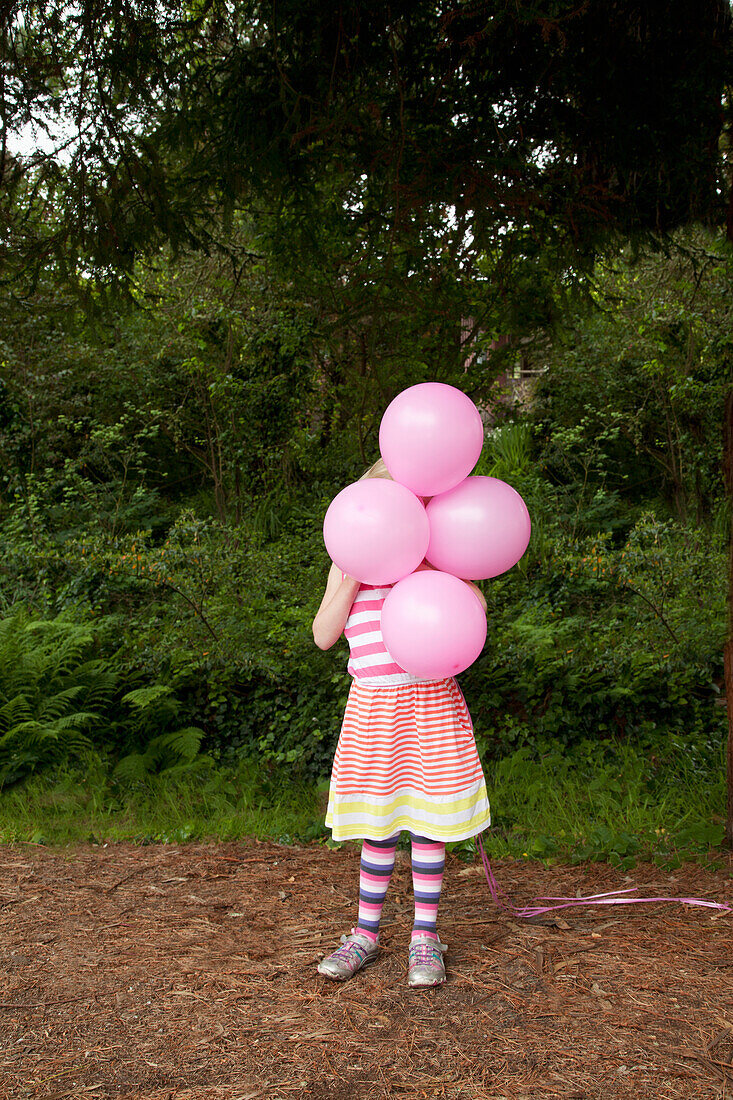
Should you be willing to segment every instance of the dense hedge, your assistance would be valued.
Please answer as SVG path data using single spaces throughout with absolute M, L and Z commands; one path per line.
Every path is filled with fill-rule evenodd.
M 82 317 L 51 295 L 35 313 L 19 309 L 6 319 L 0 386 L 0 606 L 6 625 L 0 639 L 0 782 L 10 783 L 87 744 L 110 751 L 127 777 L 186 764 L 199 756 L 245 758 L 319 777 L 329 768 L 348 685 L 345 642 L 326 655 L 313 646 L 310 627 L 328 574 L 320 527 L 329 499 L 376 457 L 377 414 L 388 395 L 384 381 L 334 329 L 317 333 L 309 310 L 255 271 L 245 289 L 170 270 L 168 286 L 155 287 L 157 310 L 116 318 L 117 329 L 95 337 Z M 539 739 L 562 747 L 590 738 L 648 738 L 658 729 L 696 732 L 714 744 L 724 736 L 721 653 L 725 632 L 726 545 L 730 515 L 722 487 L 720 419 L 733 361 L 730 261 L 712 242 L 692 243 L 673 261 L 663 257 L 597 274 L 605 286 L 604 310 L 568 317 L 563 333 L 538 333 L 529 351 L 549 367 L 528 408 L 499 407 L 478 470 L 510 481 L 526 498 L 534 524 L 530 548 L 517 568 L 485 584 L 490 630 L 484 654 L 461 679 L 484 755 L 497 755 Z M 82 647 L 60 671 L 43 649 L 53 632 Z M 417 346 L 398 383 L 422 380 L 429 370 Z M 500 353 L 503 366 L 519 365 L 523 351 L 506 342 Z M 480 389 L 481 364 L 475 359 L 464 383 Z M 94 675 L 107 685 L 89 700 Z M 44 667 L 50 704 L 43 699 Z
M 107 721 L 94 724 L 87 734 L 95 744 L 121 754 L 141 750 L 145 741 L 178 725 L 203 729 L 203 748 L 216 756 L 240 755 L 293 766 L 312 778 L 325 772 L 332 756 L 348 685 L 345 642 L 324 654 L 313 645 L 310 626 L 328 572 L 317 512 L 293 521 L 290 533 L 272 541 L 245 531 L 234 532 L 185 512 L 161 543 L 139 533 L 110 545 L 67 539 L 62 545 L 17 546 L 6 559 L 4 576 L 16 592 L 34 585 L 45 594 L 46 613 L 70 616 L 90 631 L 116 683 Z M 489 634 L 483 657 L 461 677 L 483 753 L 499 755 L 520 743 L 550 737 L 561 745 L 592 738 L 646 734 L 658 727 L 701 732 L 712 739 L 723 737 L 721 652 L 724 633 L 724 551 L 713 535 L 645 512 L 616 546 L 608 535 L 569 537 L 562 524 L 538 521 L 538 541 L 521 566 L 483 585 L 488 602 Z M 147 725 L 131 721 L 131 712 L 118 701 L 130 691 L 158 684 L 171 690 L 148 709 Z M 551 487 L 534 477 L 521 486 L 533 511 L 533 494 L 551 495 Z

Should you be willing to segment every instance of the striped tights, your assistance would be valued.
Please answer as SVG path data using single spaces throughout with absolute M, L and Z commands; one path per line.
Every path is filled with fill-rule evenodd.
M 358 920 L 354 930 L 377 942 L 382 909 L 394 866 L 399 833 L 386 840 L 364 840 L 361 854 Z M 415 903 L 415 916 L 412 934 L 426 934 L 437 939 L 436 923 L 445 863 L 445 844 L 411 834 L 412 862 L 412 874 Z

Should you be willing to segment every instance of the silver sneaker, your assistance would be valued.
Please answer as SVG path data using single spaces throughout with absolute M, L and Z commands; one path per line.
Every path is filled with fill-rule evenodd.
M 318 973 L 332 980 L 339 981 L 345 981 L 352 977 L 361 969 L 375 960 L 379 952 L 379 946 L 367 937 L 352 930 L 351 935 L 341 935 L 342 946 L 320 962 L 317 968 Z
M 447 946 L 441 942 L 427 935 L 418 933 L 413 936 L 411 940 L 408 959 L 408 986 L 413 987 L 429 987 L 439 985 L 447 981 L 443 956 L 447 950 Z

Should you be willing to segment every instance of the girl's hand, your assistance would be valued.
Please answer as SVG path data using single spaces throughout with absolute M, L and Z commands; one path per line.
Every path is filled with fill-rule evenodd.
M 474 582 L 470 581 L 464 581 L 471 589 L 475 594 L 479 600 L 483 608 L 484 612 L 487 612 L 487 602 L 482 592 Z

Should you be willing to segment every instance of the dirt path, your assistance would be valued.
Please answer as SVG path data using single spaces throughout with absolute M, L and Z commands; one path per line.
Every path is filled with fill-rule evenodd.
M 447 985 L 432 991 L 407 991 L 404 961 L 412 914 L 409 863 L 400 858 L 386 908 L 381 961 L 346 985 L 331 984 L 315 974 L 315 963 L 353 922 L 358 863 L 355 845 L 338 851 L 255 844 L 48 849 L 26 846 L 0 849 L 0 1098 L 77 1098 L 138 1097 L 153 1100 L 224 1100 L 432 1098 L 483 1100 L 534 1098 L 720 1098 L 733 1096 L 733 917 L 670 904 L 576 911 L 560 920 L 516 921 L 496 912 L 479 869 L 449 858 L 440 931 L 450 947 Z M 610 867 L 549 868 L 506 861 L 494 866 L 500 883 L 516 901 L 540 894 L 592 893 L 630 884 Z M 635 869 L 632 880 L 646 891 L 730 900 L 732 867 L 713 873 L 691 866 L 670 875 L 648 866 Z

